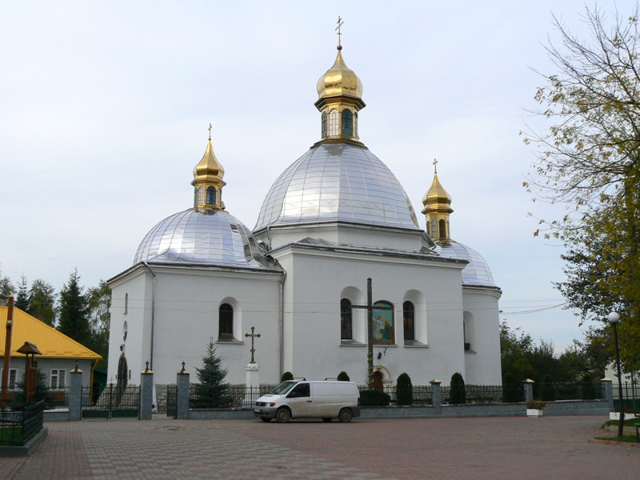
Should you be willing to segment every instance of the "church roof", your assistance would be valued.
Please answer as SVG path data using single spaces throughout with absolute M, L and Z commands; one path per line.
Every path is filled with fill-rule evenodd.
M 98 360 L 101 356 L 55 329 L 23 311 L 14 307 L 13 316 L 13 321 L 11 351 L 11 357 L 25 357 L 17 351 L 27 342 L 34 344 L 42 354 L 36 358 L 64 358 Z M 6 338 L 6 324 L 8 312 L 8 306 L 0 306 L 0 344 L 3 349 L 2 353 L 4 356 L 4 349 Z
M 365 147 L 345 142 L 318 143 L 285 170 L 274 183 L 265 198 L 254 231 L 259 231 L 269 226 L 339 222 L 419 230 L 414 210 L 402 186 L 388 167 Z
M 491 272 L 487 263 L 479 253 L 470 247 L 454 241 L 445 241 L 443 242 L 437 242 L 436 252 L 444 257 L 465 259 L 469 262 L 466 267 L 462 270 L 462 277 L 463 285 L 470 286 L 480 286 L 498 288 L 493 279 Z
M 223 210 L 203 210 L 189 209 L 170 216 L 158 223 L 145 237 L 140 244 L 134 260 L 134 264 L 141 262 L 203 264 L 211 264 L 226 267 L 267 268 L 269 263 L 260 250 L 249 229 L 235 217 Z

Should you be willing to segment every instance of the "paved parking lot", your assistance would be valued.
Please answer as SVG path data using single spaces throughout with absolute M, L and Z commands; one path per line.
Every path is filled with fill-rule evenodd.
M 640 448 L 591 442 L 592 437 L 603 434 L 599 427 L 607 418 L 594 416 L 529 418 L 516 417 L 373 420 L 356 420 L 350 424 L 311 422 L 279 424 L 248 420 L 177 421 L 156 415 L 153 421 L 121 420 L 84 420 L 80 422 L 48 423 L 49 435 L 33 456 L 26 459 L 0 458 L 0 476 L 13 479 L 191 479 L 209 478 L 228 479 L 402 479 L 432 478 L 443 479 L 600 479 L 605 478 L 640 479 Z

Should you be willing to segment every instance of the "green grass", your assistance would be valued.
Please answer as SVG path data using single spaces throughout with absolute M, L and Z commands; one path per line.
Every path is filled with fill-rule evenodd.
M 625 427 L 626 426 L 630 426 L 633 427 L 635 423 L 640 423 L 640 418 L 632 418 L 628 419 L 625 419 L 623 423 Z M 603 428 L 610 426 L 618 426 L 620 421 L 616 420 L 608 420 L 602 425 L 602 429 Z
M 615 441 L 619 442 L 632 443 L 637 443 L 635 435 L 626 435 L 622 437 L 595 437 L 596 439 L 601 440 Z

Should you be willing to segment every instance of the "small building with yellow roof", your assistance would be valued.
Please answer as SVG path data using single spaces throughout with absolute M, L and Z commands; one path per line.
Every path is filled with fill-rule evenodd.
M 70 386 L 69 372 L 75 368 L 77 362 L 78 368 L 82 370 L 82 386 L 90 386 L 92 382 L 92 373 L 97 363 L 102 357 L 88 348 L 41 321 L 18 308 L 14 308 L 10 360 L 9 389 L 13 390 L 23 377 L 25 368 L 25 355 L 17 351 L 27 341 L 37 346 L 42 355 L 36 355 L 39 371 L 45 374 L 47 386 L 53 390 L 57 390 Z M 5 349 L 7 331 L 6 327 L 8 311 L 8 306 L 0 306 L 0 350 L 3 362 L 6 354 Z

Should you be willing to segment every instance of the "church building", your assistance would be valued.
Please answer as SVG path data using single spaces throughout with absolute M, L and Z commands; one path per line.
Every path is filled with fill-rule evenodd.
M 363 144 L 357 121 L 364 106 L 362 81 L 345 65 L 340 44 L 334 64 L 317 82 L 321 139 L 276 178 L 265 198 L 253 231 L 229 212 L 223 200 L 224 170 L 214 153 L 210 135 L 204 155 L 193 171 L 194 206 L 159 221 L 140 242 L 132 266 L 109 280 L 112 293 L 109 377 L 115 379 L 124 358 L 133 384 L 149 361 L 156 384 L 174 384 L 183 361 L 190 372 L 201 366 L 209 339 L 213 338 L 230 384 L 244 384 L 252 338 L 246 336 L 255 326 L 255 344 L 260 383 L 276 385 L 285 371 L 309 379 L 335 378 L 342 370 L 359 385 L 367 382 L 367 279 L 372 278 L 374 382 L 390 386 L 405 371 L 417 386 L 436 378 L 446 383 L 458 371 L 468 384 L 501 384 L 498 301 L 501 294 L 484 259 L 474 250 L 450 238 L 451 198 L 435 173 L 432 184 L 422 199 L 427 231 L 420 228 L 410 199 L 390 169 Z

